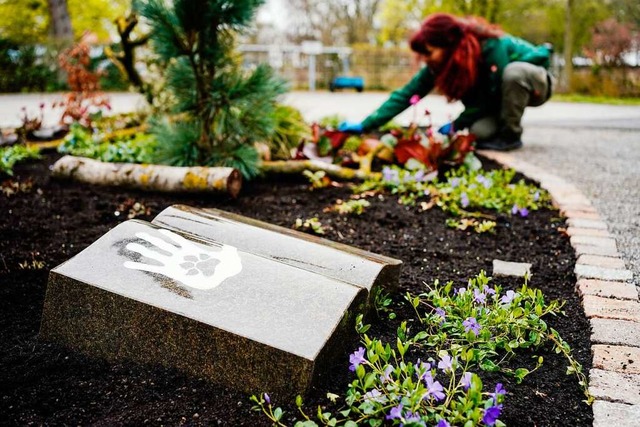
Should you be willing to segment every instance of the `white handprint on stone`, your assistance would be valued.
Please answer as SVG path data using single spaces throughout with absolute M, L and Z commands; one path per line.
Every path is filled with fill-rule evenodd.
M 168 256 L 137 243 L 129 243 L 125 248 L 160 263 L 162 265 L 148 264 L 138 262 L 126 261 L 123 265 L 127 268 L 161 274 L 178 281 L 187 286 L 196 289 L 207 290 L 215 288 L 225 280 L 240 273 L 242 266 L 240 257 L 236 248 L 228 245 L 221 245 L 220 250 L 214 251 L 204 249 L 175 233 L 161 228 L 158 232 L 170 239 L 172 243 L 144 232 L 135 233 L 137 237 L 149 243 L 156 248 L 169 253 Z

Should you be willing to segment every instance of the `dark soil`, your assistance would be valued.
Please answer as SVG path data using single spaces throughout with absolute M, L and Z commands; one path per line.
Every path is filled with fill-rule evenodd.
M 558 229 L 565 225 L 556 210 L 535 211 L 527 217 L 501 217 L 495 235 L 480 235 L 445 228 L 445 214 L 436 208 L 423 213 L 416 208 L 400 206 L 392 195 L 376 200 L 362 216 L 342 216 L 322 210 L 339 198 L 348 198 L 350 190 L 342 187 L 309 192 L 306 180 L 297 177 L 275 178 L 245 184 L 239 199 L 208 195 L 171 195 L 103 188 L 50 179 L 48 167 L 58 156 L 50 153 L 40 162 L 17 165 L 15 181 L 33 180 L 32 190 L 9 197 L 0 194 L 0 425 L 141 425 L 269 425 L 267 419 L 252 411 L 248 396 L 160 366 L 142 366 L 125 363 L 113 365 L 37 339 L 49 270 L 76 254 L 127 217 L 113 214 L 124 204 L 136 200 L 151 210 L 139 218 L 149 220 L 170 204 L 182 203 L 194 206 L 220 208 L 290 228 L 297 218 L 319 217 L 329 227 L 327 238 L 404 260 L 400 288 L 393 296 L 396 321 L 374 320 L 374 333 L 392 340 L 399 320 L 410 314 L 401 297 L 407 290 L 417 294 L 436 279 L 463 285 L 482 269 L 491 272 L 493 258 L 534 264 L 531 285 L 541 289 L 548 299 L 565 299 L 566 317 L 548 318 L 549 325 L 557 329 L 574 350 L 574 354 L 587 371 L 590 367 L 589 327 L 575 292 L 574 256 L 567 237 Z M 501 381 L 509 391 L 501 418 L 508 426 L 592 426 L 592 409 L 581 401 L 585 399 L 575 377 L 565 376 L 566 360 L 543 348 L 544 365 L 518 385 L 503 376 L 484 375 L 487 387 Z M 342 393 L 350 379 L 347 358 L 343 366 L 331 373 L 330 392 Z M 325 401 L 326 390 L 314 390 L 306 400 L 311 410 Z M 507 289 L 521 286 L 520 280 L 499 280 Z M 531 365 L 531 354 L 524 353 L 515 362 Z M 289 415 L 295 412 L 288 402 L 279 402 Z

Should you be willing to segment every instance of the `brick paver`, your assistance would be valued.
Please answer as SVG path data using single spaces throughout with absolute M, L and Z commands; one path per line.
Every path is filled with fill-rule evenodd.
M 577 235 L 570 238 L 571 245 L 574 247 L 577 245 L 590 245 L 609 249 L 613 249 L 617 250 L 615 239 L 602 237 L 588 236 Z
M 610 234 L 607 230 L 603 229 L 585 228 L 580 228 L 571 226 L 567 228 L 567 234 L 570 236 L 585 236 L 604 237 L 611 238 Z
M 591 338 L 592 344 L 613 344 L 627 346 L 640 347 L 640 323 L 613 319 L 597 318 L 590 319 L 591 329 Z
M 595 266 L 604 268 L 615 269 L 625 269 L 625 262 L 621 259 L 617 257 L 600 256 L 596 255 L 583 254 L 578 257 L 577 264 L 581 264 Z
M 605 281 L 593 279 L 580 279 L 576 285 L 578 290 L 581 295 L 590 295 L 607 298 L 624 299 L 635 301 L 638 300 L 638 292 L 636 288 L 632 283 L 624 282 Z
M 597 279 L 611 281 L 627 281 L 633 278 L 631 271 L 624 269 L 613 269 L 581 264 L 576 264 L 574 271 L 578 279 Z
M 597 220 L 601 220 L 600 215 L 594 210 L 565 210 L 561 212 L 567 217 L 571 219 Z
M 620 300 L 598 297 L 590 295 L 585 295 L 583 298 L 583 304 L 585 315 L 589 318 L 595 317 L 599 318 L 623 320 L 627 320 L 635 322 L 640 322 L 640 304 L 636 301 Z
M 600 400 L 596 400 L 593 405 L 594 418 L 593 427 L 638 427 L 638 421 L 640 418 L 640 405 L 631 405 L 609 402 Z
M 636 347 L 609 345 L 598 344 L 592 347 L 593 357 L 593 367 L 604 370 L 633 374 L 640 374 L 640 348 Z
M 640 405 L 640 375 L 634 374 L 628 374 L 611 371 L 606 371 L 599 369 L 591 369 L 589 377 L 589 392 L 597 399 L 636 405 Z
M 574 249 L 576 256 L 585 255 L 583 254 L 590 255 L 594 255 L 614 257 L 618 257 L 619 254 L 616 248 L 609 248 L 590 245 L 580 244 L 574 245 Z
M 594 219 L 583 218 L 578 215 L 572 216 L 571 215 L 567 221 L 567 224 L 571 227 L 592 229 L 607 230 L 608 228 L 607 224 L 603 221 Z

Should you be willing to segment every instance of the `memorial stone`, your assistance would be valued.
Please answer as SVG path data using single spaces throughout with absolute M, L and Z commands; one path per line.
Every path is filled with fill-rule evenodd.
M 161 212 L 152 222 L 166 228 L 181 230 L 199 236 L 225 242 L 245 251 L 349 283 L 367 290 L 371 296 L 382 287 L 388 289 L 397 285 L 402 261 L 370 252 L 297 231 L 216 209 L 201 209 L 180 205 L 174 205 Z
M 280 229 L 220 211 L 196 212 L 184 207 L 166 209 L 156 222 L 161 225 L 132 220 L 120 224 L 76 256 L 51 271 L 45 302 L 40 337 L 113 362 L 125 360 L 174 367 L 193 375 L 249 393 L 268 392 L 285 397 L 303 393 L 337 363 L 348 365 L 347 353 L 354 351 L 354 319 L 366 306 L 372 288 L 397 279 L 400 261 L 339 245 L 335 248 L 322 241 L 300 243 L 293 232 L 274 237 Z M 311 244 L 319 255 L 295 256 L 308 251 Z M 225 223 L 224 232 L 210 222 Z M 248 244 L 256 238 L 261 244 Z

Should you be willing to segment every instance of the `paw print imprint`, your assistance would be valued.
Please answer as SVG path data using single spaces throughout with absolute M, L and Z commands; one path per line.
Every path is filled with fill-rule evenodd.
M 180 265 L 186 272 L 187 277 L 188 276 L 196 275 L 201 272 L 204 276 L 208 277 L 212 276 L 215 272 L 216 267 L 219 263 L 219 260 L 213 258 L 206 254 L 202 253 L 197 257 L 192 255 L 184 256 L 183 261 Z

